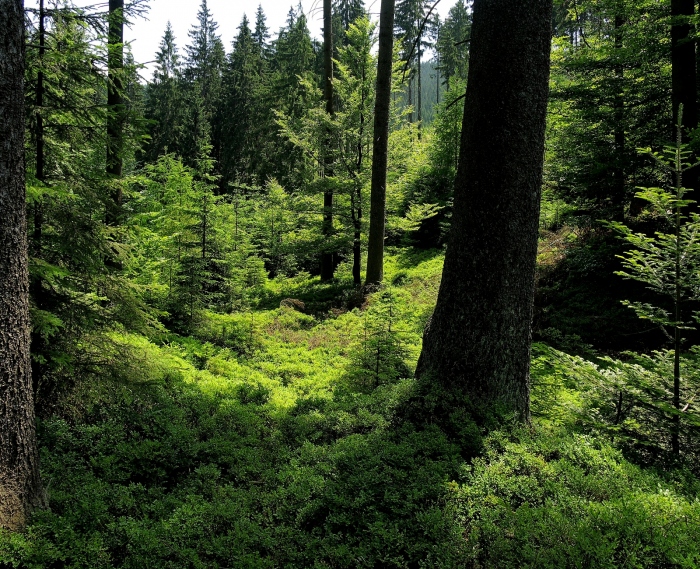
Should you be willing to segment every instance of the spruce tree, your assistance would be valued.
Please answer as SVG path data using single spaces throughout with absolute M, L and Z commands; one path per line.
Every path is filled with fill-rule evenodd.
M 156 56 L 156 67 L 154 71 L 153 78 L 147 89 L 146 117 L 156 122 L 151 129 L 151 140 L 146 152 L 147 161 L 154 162 L 162 153 L 169 152 L 182 155 L 183 120 L 182 81 L 179 55 L 171 25 L 169 21 Z
M 470 9 L 471 1 L 458 0 L 450 9 L 446 18 L 440 29 L 439 37 L 436 42 L 436 47 L 439 57 L 438 69 L 446 86 L 450 88 L 452 78 L 461 79 L 466 79 L 469 53 L 469 43 L 471 31 L 472 18 Z
M 333 5 L 333 11 L 338 16 L 343 31 L 347 33 L 351 24 L 364 15 L 366 11 L 363 0 L 334 0 Z
M 260 120 L 264 115 L 260 99 L 262 92 L 265 68 L 261 47 L 251 31 L 247 17 L 244 15 L 233 43 L 233 48 L 228 58 L 223 80 L 224 94 L 218 120 L 222 125 L 222 150 L 221 165 L 224 189 L 232 182 L 252 183 L 255 178 L 255 171 L 260 159 L 256 136 Z
M 269 31 L 266 23 L 267 19 L 261 5 L 259 5 L 256 12 L 255 26 L 253 34 L 253 38 L 258 48 L 260 57 L 263 58 L 267 57 L 269 47 L 268 43 L 269 39 Z
M 186 46 L 186 59 L 185 76 L 188 82 L 188 99 L 187 106 L 193 106 L 198 109 L 189 113 L 190 121 L 185 130 L 193 134 L 188 139 L 185 156 L 189 164 L 193 165 L 203 144 L 210 144 L 213 157 L 218 160 L 220 156 L 221 144 L 221 126 L 213 120 L 220 103 L 222 75 L 225 62 L 225 50 L 217 32 L 218 26 L 208 8 L 207 0 L 202 0 L 197 16 L 197 23 L 189 30 L 190 44 Z M 207 138 L 202 137 L 206 131 Z

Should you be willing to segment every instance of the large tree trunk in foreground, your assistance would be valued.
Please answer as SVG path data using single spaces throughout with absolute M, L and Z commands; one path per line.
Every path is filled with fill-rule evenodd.
M 0 122 L 0 262 L 0 528 L 19 530 L 23 528 L 33 510 L 44 505 L 45 500 L 39 477 L 30 359 L 30 333 L 28 283 L 28 250 L 25 205 L 24 132 L 24 98 L 23 85 L 24 63 L 24 9 L 22 0 L 0 0 Z
M 367 259 L 366 284 L 373 285 L 381 283 L 383 279 L 383 266 L 385 226 L 386 180 L 387 175 L 389 119 L 391 96 L 392 62 L 393 52 L 394 0 L 381 0 L 380 25 L 373 141 L 373 156 L 370 203 L 370 221 Z
M 324 97 L 326 104 L 326 112 L 332 116 L 334 112 L 333 93 L 333 66 L 332 55 L 333 51 L 332 30 L 332 11 L 331 0 L 324 0 L 323 6 L 324 16 Z M 323 220 L 322 233 L 326 239 L 330 239 L 333 232 L 333 192 L 327 189 L 324 193 Z M 321 258 L 321 281 L 327 281 L 333 279 L 335 268 L 334 255 L 333 251 L 323 251 Z M 332 157 L 327 156 L 325 166 L 325 175 L 330 177 Z
M 416 374 L 424 413 L 442 415 L 451 422 L 460 408 L 479 420 L 514 413 L 521 422 L 529 420 L 529 375 L 532 310 L 549 74 L 552 0 L 475 0 L 468 82 L 462 131 L 460 159 L 455 188 L 453 220 L 436 308 L 426 331 Z

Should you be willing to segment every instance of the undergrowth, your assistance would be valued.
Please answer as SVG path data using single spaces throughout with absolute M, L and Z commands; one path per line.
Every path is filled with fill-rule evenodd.
M 585 361 L 536 345 L 533 362 L 533 426 L 485 433 L 481 455 L 466 463 L 457 446 L 436 427 L 416 427 L 393 420 L 414 388 L 410 373 L 418 356 L 422 329 L 435 302 L 443 258 L 434 252 L 414 254 L 399 251 L 387 258 L 387 287 L 358 308 L 329 299 L 324 312 L 272 306 L 283 298 L 313 298 L 314 282 L 308 278 L 272 282 L 263 308 L 230 315 L 206 313 L 189 338 L 162 331 L 152 338 L 116 331 L 109 336 L 114 354 L 104 354 L 103 366 L 85 374 L 62 399 L 54 414 L 39 421 L 42 468 L 52 509 L 36 513 L 26 534 L 0 534 L 0 566 L 35 568 L 180 568 L 471 567 L 477 568 L 544 567 L 696 567 L 700 566 L 698 479 L 687 470 L 658 471 L 631 463 L 609 434 L 586 423 Z M 342 299 L 342 280 L 333 294 Z

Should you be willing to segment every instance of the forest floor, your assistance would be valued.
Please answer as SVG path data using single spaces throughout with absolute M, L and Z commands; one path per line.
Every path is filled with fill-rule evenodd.
M 189 337 L 163 332 L 150 337 L 114 332 L 100 342 L 101 368 L 78 379 L 52 415 L 39 421 L 42 470 L 52 508 L 36 514 L 26 534 L 0 534 L 0 567 L 63 568 L 159 568 L 494 567 L 700 567 L 700 481 L 684 468 L 664 472 L 631 463 L 607 435 L 584 426 L 579 412 L 585 401 L 584 383 L 593 365 L 536 343 L 533 352 L 533 424 L 484 434 L 478 459 L 465 461 L 458 446 L 436 427 L 419 428 L 393 421 L 412 388 L 411 370 L 419 353 L 422 329 L 436 299 L 442 265 L 441 252 L 396 250 L 387 258 L 386 288 L 362 303 L 345 280 L 327 286 L 307 277 L 270 282 L 268 297 L 255 310 L 231 315 L 204 313 Z

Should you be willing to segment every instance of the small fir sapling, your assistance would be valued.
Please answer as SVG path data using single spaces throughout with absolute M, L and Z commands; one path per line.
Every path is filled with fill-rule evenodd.
M 614 221 L 607 224 L 632 247 L 621 256 L 623 269 L 615 274 L 644 283 L 663 300 L 658 305 L 642 302 L 624 301 L 625 305 L 633 309 L 639 317 L 657 324 L 672 345 L 674 361 L 673 369 L 671 445 L 674 456 L 680 455 L 680 423 L 683 410 L 681 398 L 681 353 L 683 345 L 682 330 L 694 329 L 698 316 L 696 311 L 689 312 L 686 308 L 687 302 L 700 300 L 700 214 L 689 211 L 689 206 L 695 202 L 686 197 L 691 190 L 683 186 L 683 174 L 698 164 L 691 163 L 689 145 L 682 143 L 679 117 L 675 144 L 666 146 L 661 152 L 652 152 L 649 148 L 641 150 L 651 156 L 660 167 L 672 177 L 672 185 L 666 188 L 658 187 L 642 187 L 636 196 L 648 202 L 650 212 L 668 232 L 658 231 L 652 236 L 634 232 L 623 223 Z

